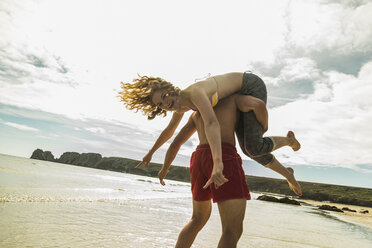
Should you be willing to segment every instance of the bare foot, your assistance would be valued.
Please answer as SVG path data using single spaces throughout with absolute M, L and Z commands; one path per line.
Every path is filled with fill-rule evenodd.
M 290 175 L 287 179 L 287 181 L 291 190 L 296 194 L 299 196 L 302 196 L 302 190 L 300 185 L 296 180 L 294 176 L 294 170 L 290 167 L 286 167 L 287 171 L 291 174 Z
M 293 131 L 288 131 L 287 135 L 288 136 L 286 137 L 290 139 L 290 143 L 289 145 L 294 151 L 298 151 L 301 147 L 301 145 L 295 137 L 295 135 Z

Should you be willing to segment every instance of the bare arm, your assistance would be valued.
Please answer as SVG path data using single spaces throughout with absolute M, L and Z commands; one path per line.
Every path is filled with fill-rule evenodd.
M 258 122 L 262 125 L 264 131 L 265 133 L 268 129 L 268 112 L 266 106 L 264 102 L 258 98 L 252 96 L 246 95 L 238 95 L 236 99 L 236 103 L 240 111 L 245 112 L 253 111 L 255 115 Z
M 151 149 L 149 151 L 143 158 L 142 161 L 135 167 L 137 168 L 142 165 L 148 166 L 151 160 L 153 153 L 159 148 L 168 140 L 171 138 L 179 124 L 182 118 L 184 113 L 174 112 L 172 117 L 168 125 L 162 132 Z
M 208 141 L 211 150 L 213 161 L 213 169 L 211 177 L 204 186 L 205 189 L 212 183 L 214 183 L 216 188 L 224 184 L 228 180 L 222 175 L 223 167 L 222 159 L 221 138 L 221 132 L 219 123 L 209 100 L 205 92 L 201 89 L 196 88 L 192 92 L 191 96 L 191 100 L 198 110 L 203 120 L 206 137 Z
M 196 129 L 195 125 L 192 119 L 192 115 L 191 115 L 188 121 L 185 125 L 180 131 L 171 144 L 168 149 L 165 158 L 164 163 L 161 169 L 158 174 L 159 179 L 161 184 L 165 185 L 164 181 L 163 180 L 168 172 L 169 168 L 171 164 L 175 158 L 181 146 L 195 133 Z

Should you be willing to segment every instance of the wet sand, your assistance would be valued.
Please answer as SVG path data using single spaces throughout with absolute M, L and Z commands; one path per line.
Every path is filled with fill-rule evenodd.
M 336 203 L 324 202 L 310 200 L 296 199 L 297 200 L 316 206 L 326 205 L 335 206 L 340 209 L 346 207 L 352 210 L 356 210 L 358 212 L 354 212 L 344 211 L 344 213 L 324 210 L 338 217 L 347 221 L 366 226 L 372 228 L 372 208 L 368 207 L 359 206 L 343 204 Z M 365 214 L 359 212 L 362 210 L 367 210 L 370 212 Z
M 299 198 L 295 197 L 297 198 L 291 198 L 300 202 L 304 202 L 311 205 L 315 206 L 315 207 L 323 205 L 335 206 L 340 209 L 346 207 L 352 210 L 356 210 L 358 212 L 350 212 L 349 211 L 339 212 L 323 210 L 343 220 L 357 224 L 359 224 L 367 227 L 372 228 L 372 208 L 368 207 L 352 205 L 336 203 L 318 201 Z M 266 192 L 255 192 L 255 193 L 273 196 L 277 198 L 287 197 L 289 196 L 284 195 Z M 365 214 L 359 212 L 362 210 L 367 210 L 370 212 Z

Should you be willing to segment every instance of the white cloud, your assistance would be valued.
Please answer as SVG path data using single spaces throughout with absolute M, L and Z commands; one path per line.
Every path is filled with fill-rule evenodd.
M 94 133 L 105 134 L 106 134 L 106 130 L 104 128 L 98 127 L 93 127 L 91 128 L 84 128 L 87 130 Z
M 38 129 L 31 127 L 30 127 L 26 125 L 19 124 L 10 122 L 3 122 L 3 124 L 23 131 L 31 131 L 35 132 L 39 131 Z
M 283 161 L 290 163 L 296 163 L 318 165 L 337 166 L 353 168 L 357 164 L 370 164 L 372 160 L 372 156 L 371 151 L 372 145 L 370 124 L 372 120 L 372 99 L 369 97 L 372 93 L 372 74 L 367 73 L 372 69 L 372 61 L 362 67 L 358 77 L 351 76 L 336 72 L 331 71 L 324 74 L 322 79 L 318 81 L 314 93 L 303 99 L 275 108 L 270 111 L 271 123 L 270 134 L 283 134 L 288 130 L 293 129 L 302 143 L 302 149 L 296 154 L 287 158 L 288 150 L 279 150 L 276 152 Z
M 250 69 L 262 75 L 268 85 L 270 114 L 270 134 L 286 134 L 287 129 L 294 129 L 303 143 L 303 150 L 287 159 L 288 150 L 278 151 L 277 156 L 288 162 L 316 165 L 352 166 L 356 163 L 371 164 L 372 158 L 367 152 L 371 145 L 369 139 L 371 132 L 368 126 L 371 121 L 371 79 L 372 65 L 367 62 L 372 54 L 372 20 L 370 16 L 372 3 L 339 1 L 231 1 L 227 6 L 224 2 L 208 1 L 160 1 L 110 1 L 104 4 L 100 1 L 1 1 L 0 6 L 0 102 L 22 108 L 18 109 L 2 109 L 8 114 L 17 115 L 25 108 L 41 111 L 23 114 L 30 117 L 53 121 L 58 117 L 45 115 L 43 111 L 58 114 L 80 121 L 86 121 L 87 125 L 74 126 L 76 131 L 88 130 L 104 141 L 90 144 L 98 150 L 114 144 L 114 150 L 120 152 L 125 143 L 137 158 L 151 147 L 157 136 L 166 125 L 170 117 L 148 121 L 140 114 L 126 110 L 116 97 L 120 81 L 128 81 L 140 74 L 161 76 L 183 88 L 208 73 L 215 74 Z M 189 147 L 180 150 L 183 155 L 190 153 Z M 102 123 L 116 124 L 121 127 L 109 127 Z
M 281 71 L 280 77 L 277 78 L 283 82 L 292 82 L 297 80 L 308 79 L 312 79 L 318 77 L 319 77 L 319 69 L 316 68 L 316 64 L 315 63 L 312 59 L 306 58 L 296 58 L 294 59 L 287 59 L 285 65 Z
M 326 48 L 332 48 L 337 53 L 355 52 L 358 50 L 372 49 L 370 39 L 372 35 L 372 31 L 370 28 L 372 24 L 372 19 L 368 17 L 372 10 L 372 2 L 355 8 L 340 3 L 336 4 L 322 5 L 315 1 L 292 1 L 289 7 L 289 18 L 287 19 L 291 28 L 288 42 L 304 48 L 309 53 Z

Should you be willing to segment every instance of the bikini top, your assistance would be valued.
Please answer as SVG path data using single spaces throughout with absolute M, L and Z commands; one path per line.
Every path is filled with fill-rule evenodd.
M 210 97 L 210 101 L 212 106 L 213 107 L 217 105 L 219 99 L 218 96 L 218 84 L 215 78 L 213 77 L 212 77 L 214 80 L 216 84 L 216 92 Z
M 216 91 L 210 98 L 210 100 L 212 107 L 216 106 L 218 102 L 218 92 Z
M 214 80 L 216 84 L 216 88 L 217 87 L 216 91 L 209 99 L 212 106 L 212 108 L 216 106 L 219 100 L 218 95 L 218 85 L 216 79 L 213 77 L 212 77 Z M 191 108 L 192 110 L 197 111 L 198 111 L 198 110 Z

